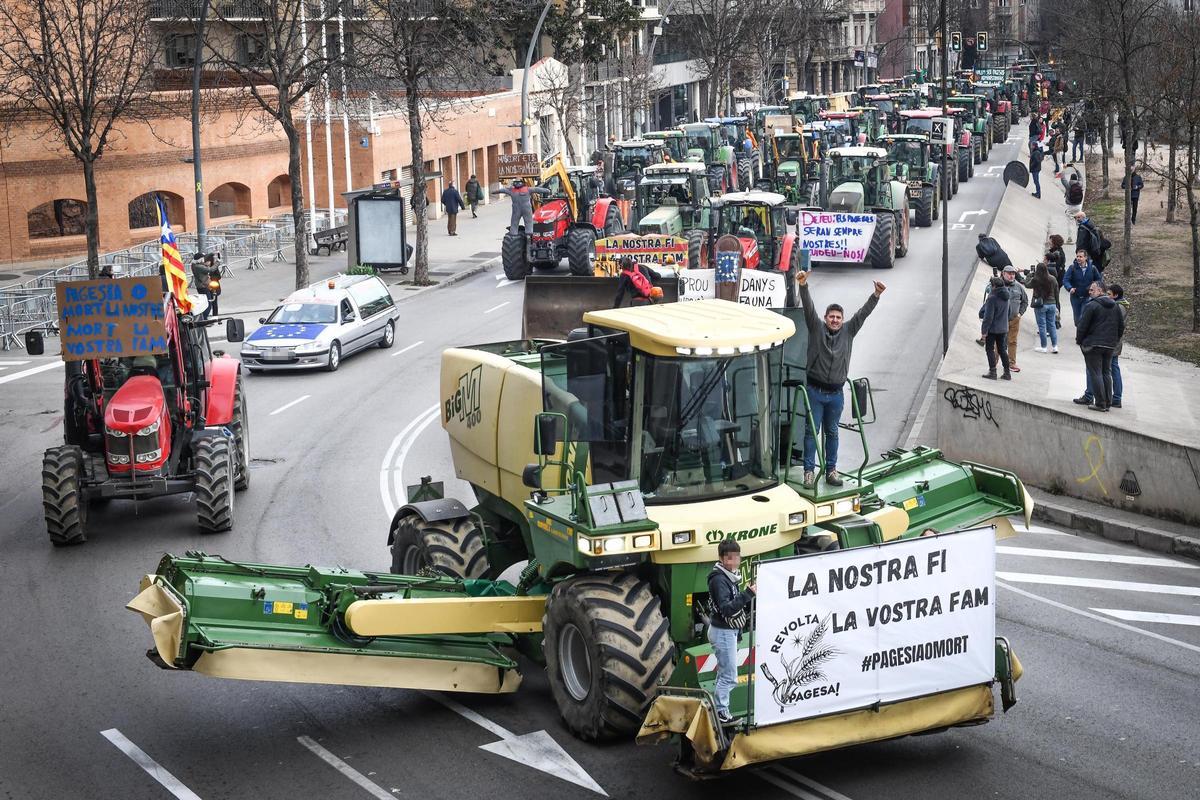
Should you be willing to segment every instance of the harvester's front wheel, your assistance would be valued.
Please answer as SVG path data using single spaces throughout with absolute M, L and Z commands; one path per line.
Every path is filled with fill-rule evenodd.
M 489 567 L 482 533 L 470 517 L 426 522 L 415 514 L 408 514 L 397 519 L 393 526 L 392 569 L 393 574 L 414 575 L 426 568 L 452 577 L 476 579 L 485 577 Z
M 86 526 L 88 505 L 85 499 L 83 486 L 84 460 L 80 447 L 67 445 L 48 449 L 44 452 L 42 471 L 42 488 L 44 515 L 49 537 L 54 546 L 80 544 L 86 541 Z
M 594 272 L 595 244 L 595 236 L 589 228 L 578 227 L 570 229 L 567 233 L 566 250 L 569 270 L 572 275 L 579 276 L 592 276 Z
M 926 187 L 922 189 L 920 198 L 917 201 L 915 209 L 915 222 L 918 227 L 931 227 L 934 216 L 935 193 L 933 187 Z
M 674 654 L 668 622 L 648 584 L 632 575 L 593 575 L 580 576 L 557 584 L 547 602 L 543 623 L 545 656 L 551 690 L 565 723 L 576 736 L 589 741 L 627 737 L 637 731 L 657 686 L 669 676 Z
M 195 471 L 195 494 L 198 522 L 201 533 L 216 533 L 230 530 L 233 525 L 234 481 L 234 458 L 230 440 L 223 436 L 211 436 L 197 441 L 194 449 Z
M 235 451 L 235 479 L 234 486 L 237 491 L 245 490 L 249 483 L 249 460 L 248 449 L 250 436 L 249 432 L 248 413 L 242 380 L 239 375 L 235 381 L 234 398 L 234 409 L 232 418 L 234 435 Z
M 525 279 L 528 269 L 525 236 L 518 233 L 506 233 L 503 238 L 501 256 L 503 270 L 508 280 L 517 281 Z
M 876 215 L 876 226 L 868 250 L 867 262 L 875 269 L 890 269 L 894 267 L 896 256 L 896 241 L 895 218 L 892 214 L 885 212 Z

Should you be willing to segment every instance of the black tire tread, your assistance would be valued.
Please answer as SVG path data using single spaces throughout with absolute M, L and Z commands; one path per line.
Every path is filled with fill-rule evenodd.
M 877 215 L 875 231 L 868 248 L 867 261 L 874 269 L 890 269 L 894 267 L 896 255 L 896 242 L 895 219 L 890 213 L 882 213 Z
M 915 224 L 919 227 L 931 227 L 934 216 L 934 191 L 932 187 L 924 187 L 918 200 L 915 205 Z
M 84 500 L 81 479 L 83 471 L 83 454 L 79 446 L 65 445 L 48 449 L 44 452 L 42 471 L 42 491 L 44 515 L 49 538 L 54 546 L 63 546 L 80 544 L 86 541 L 87 504 Z
M 584 277 L 593 275 L 594 268 L 589 257 L 591 246 L 595 239 L 591 231 L 583 227 L 569 229 L 567 233 L 566 251 L 569 270 L 572 275 Z
M 200 440 L 194 447 L 195 475 L 195 493 L 198 523 L 201 533 L 216 533 L 230 530 L 233 525 L 233 507 L 232 496 L 234 489 L 233 479 L 234 459 L 229 440 L 222 436 L 211 436 Z
M 426 522 L 414 513 L 397 521 L 394 531 L 392 573 L 400 573 L 404 563 L 404 549 L 416 546 L 421 550 L 423 566 L 448 576 L 466 579 L 484 578 L 489 570 L 485 543 L 481 532 L 470 517 Z
M 528 273 L 528 265 L 526 261 L 526 253 L 525 238 L 522 234 L 506 233 L 503 238 L 501 255 L 503 270 L 507 279 L 515 281 L 524 279 Z

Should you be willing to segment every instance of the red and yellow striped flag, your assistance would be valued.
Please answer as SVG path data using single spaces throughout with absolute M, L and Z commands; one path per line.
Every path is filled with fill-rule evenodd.
M 162 265 L 168 280 L 168 284 L 180 310 L 186 313 L 191 311 L 192 306 L 187 294 L 188 279 L 177 244 L 177 240 L 170 226 L 167 210 L 160 197 L 155 196 L 160 226 L 160 237 L 162 252 Z

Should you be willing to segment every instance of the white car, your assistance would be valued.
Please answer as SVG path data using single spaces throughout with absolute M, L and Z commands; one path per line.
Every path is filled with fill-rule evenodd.
M 318 368 L 335 372 L 345 356 L 368 347 L 390 348 L 394 343 L 397 312 L 395 304 L 385 285 L 378 277 L 338 275 L 293 293 L 267 317 L 259 320 L 263 325 L 246 338 L 241 349 L 241 360 L 249 371 Z

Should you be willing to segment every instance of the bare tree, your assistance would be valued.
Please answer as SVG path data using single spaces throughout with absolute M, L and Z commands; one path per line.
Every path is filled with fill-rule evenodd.
M 295 286 L 299 289 L 308 285 L 308 220 L 305 214 L 301 164 L 301 137 L 296 118 L 301 115 L 303 101 L 325 82 L 339 55 L 322 46 L 322 36 L 339 15 L 339 5 L 349 15 L 350 0 L 327 0 L 315 3 L 310 0 L 255 0 L 249 5 L 234 2 L 213 4 L 212 10 L 234 35 L 234 46 L 230 48 L 228 40 L 211 36 L 206 44 L 210 62 L 229 72 L 252 105 L 282 129 L 288 143 L 292 214 L 295 228 Z
M 578 155 L 574 142 L 575 136 L 585 132 L 582 83 L 582 71 L 580 67 L 574 67 L 561 63 L 545 68 L 541 76 L 541 89 L 531 97 L 530 104 L 534 116 L 539 117 L 549 111 L 555 118 L 559 134 L 565 143 L 568 161 L 573 164 L 578 162 Z
M 99 271 L 99 247 L 98 202 L 94 168 L 119 133 L 116 124 L 145 118 L 150 107 L 153 88 L 152 74 L 156 53 L 147 3 L 142 0 L 0 0 L 0 97 L 4 100 L 3 122 L 7 125 L 33 120 L 56 143 L 66 148 L 82 166 L 87 204 L 85 222 L 89 276 L 95 278 Z
M 781 0 L 783 9 L 776 22 L 782 41 L 790 42 L 797 75 L 796 88 L 803 91 L 807 85 L 808 76 L 812 69 L 815 56 L 830 47 L 832 31 L 835 24 L 850 12 L 850 0 Z

